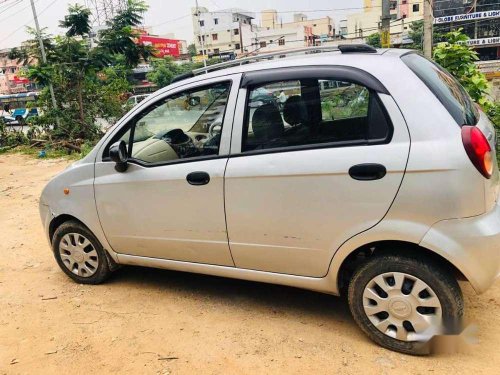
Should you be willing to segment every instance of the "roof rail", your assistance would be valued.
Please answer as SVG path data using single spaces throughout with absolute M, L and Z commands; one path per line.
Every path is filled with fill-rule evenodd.
M 339 51 L 342 53 L 374 53 L 378 51 L 374 48 L 366 44 L 340 44 L 342 45 L 320 46 L 314 46 L 287 50 L 283 50 L 270 53 L 250 56 L 245 57 L 196 69 L 190 72 L 174 77 L 172 83 L 180 81 L 194 76 L 200 74 L 227 68 L 255 62 L 277 58 L 283 58 L 291 55 L 300 54 L 307 54 Z
M 270 60 L 277 57 L 279 58 L 283 58 L 290 55 L 296 54 L 300 54 L 317 53 L 326 52 L 339 51 L 338 46 L 334 45 L 332 46 L 317 46 L 307 47 L 295 49 L 276 51 L 271 53 L 249 56 L 225 62 L 204 67 L 193 70 L 193 74 L 196 75 L 202 73 L 206 73 L 217 70 L 265 60 Z

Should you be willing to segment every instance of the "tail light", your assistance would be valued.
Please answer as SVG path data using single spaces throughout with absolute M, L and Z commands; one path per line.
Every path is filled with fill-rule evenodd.
M 473 164 L 476 168 L 484 177 L 489 179 L 492 175 L 494 163 L 493 162 L 493 154 L 489 143 L 481 130 L 474 126 L 462 126 L 462 141 L 467 154 Z

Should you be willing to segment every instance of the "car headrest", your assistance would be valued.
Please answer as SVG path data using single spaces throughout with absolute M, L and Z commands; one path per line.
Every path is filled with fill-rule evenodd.
M 252 119 L 252 127 L 255 138 L 259 140 L 272 140 L 281 137 L 284 132 L 284 124 L 279 110 L 275 104 L 269 103 L 257 108 L 254 113 Z
M 285 121 L 289 124 L 293 126 L 307 122 L 307 109 L 304 102 L 300 96 L 295 95 L 288 98 L 284 105 L 283 112 L 283 116 Z

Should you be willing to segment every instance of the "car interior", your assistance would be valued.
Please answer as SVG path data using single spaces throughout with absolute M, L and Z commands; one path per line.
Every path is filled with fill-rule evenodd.
M 283 90 L 290 93 L 281 109 L 279 103 L 264 103 L 260 106 L 248 105 L 242 143 L 242 151 L 248 151 L 323 143 L 354 141 L 383 140 L 389 136 L 389 127 L 387 118 L 375 93 L 371 92 L 365 87 L 351 83 L 326 80 L 310 79 L 304 79 L 299 81 L 274 83 L 263 86 L 268 91 L 278 91 Z M 254 90 L 262 90 L 262 86 L 250 88 L 249 99 Z
M 131 150 L 129 146 L 129 154 L 133 159 L 147 163 L 155 163 L 200 156 L 214 155 L 218 154 L 224 114 L 230 87 L 229 83 L 220 83 L 209 87 L 181 93 L 170 97 L 155 104 L 139 115 L 133 123 L 134 125 L 120 138 L 129 144 L 132 137 Z

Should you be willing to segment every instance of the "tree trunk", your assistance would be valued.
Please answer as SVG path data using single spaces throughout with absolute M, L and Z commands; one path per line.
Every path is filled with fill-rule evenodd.
M 77 87 L 78 97 L 78 103 L 79 107 L 80 121 L 83 127 L 84 126 L 85 127 L 84 111 L 83 104 L 82 85 L 81 78 L 80 80 L 79 78 Z

